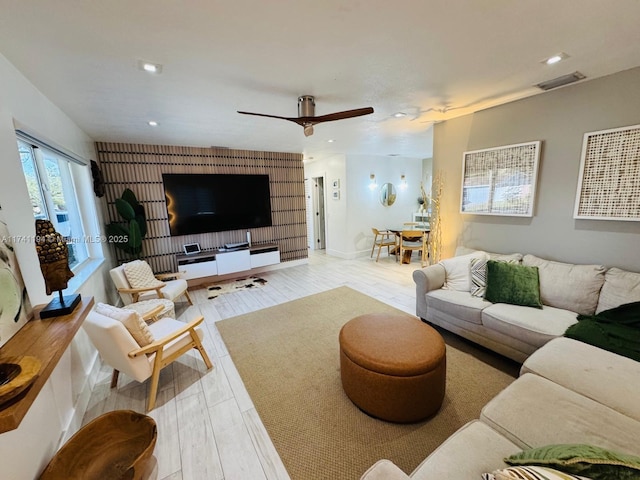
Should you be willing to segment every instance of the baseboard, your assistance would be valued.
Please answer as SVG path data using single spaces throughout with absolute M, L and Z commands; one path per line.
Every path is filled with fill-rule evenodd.
M 74 408 L 74 412 L 65 431 L 61 433 L 58 449 L 72 437 L 82 426 L 84 417 L 86 413 L 93 390 L 96 384 L 97 377 L 102 367 L 102 363 L 99 356 L 96 351 L 94 359 L 89 372 L 79 393 L 75 402 Z

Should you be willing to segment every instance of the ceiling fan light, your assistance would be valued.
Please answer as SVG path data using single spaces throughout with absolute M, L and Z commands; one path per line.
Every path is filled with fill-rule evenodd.
M 302 128 L 304 128 L 304 135 L 308 137 L 309 136 L 313 135 L 314 132 L 313 125 L 306 125 Z

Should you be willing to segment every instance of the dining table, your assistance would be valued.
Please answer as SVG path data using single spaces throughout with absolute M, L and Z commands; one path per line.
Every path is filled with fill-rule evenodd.
M 399 244 L 402 231 L 410 230 L 415 231 L 421 231 L 425 234 L 430 234 L 430 224 L 425 224 L 419 223 L 415 225 L 408 225 L 396 226 L 391 228 L 387 228 L 383 229 L 395 234 L 398 241 L 395 248 L 391 251 L 394 255 L 396 249 L 399 248 Z M 404 258 L 400 259 L 402 264 L 409 264 L 411 260 L 412 251 L 409 250 L 404 253 Z

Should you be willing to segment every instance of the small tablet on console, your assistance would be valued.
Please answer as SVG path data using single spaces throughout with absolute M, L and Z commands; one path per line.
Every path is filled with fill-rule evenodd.
M 188 254 L 193 254 L 200 253 L 200 248 L 199 243 L 190 243 L 192 244 L 187 244 L 183 245 L 183 247 L 185 254 L 190 255 Z

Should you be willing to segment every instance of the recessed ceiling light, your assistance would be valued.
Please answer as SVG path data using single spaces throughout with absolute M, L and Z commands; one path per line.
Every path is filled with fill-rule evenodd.
M 149 121 L 148 124 L 149 125 L 153 127 L 157 126 L 159 125 L 157 121 Z
M 392 115 L 396 118 L 400 118 L 406 116 L 406 113 L 402 112 L 398 112 Z
M 335 141 L 332 139 L 327 140 L 328 143 L 332 143 Z
M 563 52 L 559 53 L 554 55 L 542 61 L 542 63 L 549 65 L 551 65 L 559 62 L 569 57 L 567 56 L 570 56 Z
M 162 65 L 160 64 L 155 64 L 150 62 L 140 61 L 139 63 L 139 67 L 144 71 L 157 74 L 161 73 L 162 69 Z

